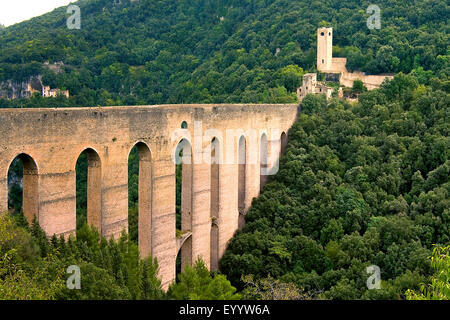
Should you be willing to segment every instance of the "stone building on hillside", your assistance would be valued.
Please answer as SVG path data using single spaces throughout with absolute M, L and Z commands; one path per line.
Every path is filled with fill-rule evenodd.
M 333 40 L 333 28 L 318 28 L 317 33 L 317 69 L 321 72 L 338 78 L 341 85 L 348 87 L 352 87 L 354 81 L 358 79 L 362 81 L 369 91 L 379 87 L 386 78 L 392 79 L 393 75 L 388 74 L 376 75 L 367 75 L 364 73 L 359 71 L 353 72 L 349 72 L 346 67 L 347 62 L 347 58 L 333 58 L 332 54 Z
M 52 97 L 56 98 L 59 95 L 63 95 L 67 97 L 65 98 L 69 98 L 69 90 L 51 89 L 50 86 L 44 86 L 42 89 L 42 96 L 45 98 Z
M 335 89 L 326 85 L 325 83 L 317 81 L 317 73 L 308 73 L 303 76 L 302 86 L 298 88 L 297 93 L 300 101 L 308 94 L 325 94 L 328 100 L 330 99 Z M 342 89 L 340 89 L 338 93 L 340 97 L 342 94 Z
M 367 75 L 361 71 L 349 72 L 346 67 L 347 62 L 347 58 L 335 58 L 332 56 L 333 46 L 333 28 L 318 28 L 317 33 L 317 70 L 325 74 L 325 79 L 328 81 L 338 82 L 342 86 L 338 92 L 338 97 L 344 97 L 342 87 L 347 87 L 352 88 L 354 80 L 361 80 L 368 90 L 379 88 L 385 79 L 392 79 L 394 75 Z M 302 87 L 298 88 L 297 93 L 300 101 L 308 94 L 324 94 L 330 99 L 335 89 L 329 86 L 324 82 L 317 82 L 317 73 L 306 73 L 303 77 Z

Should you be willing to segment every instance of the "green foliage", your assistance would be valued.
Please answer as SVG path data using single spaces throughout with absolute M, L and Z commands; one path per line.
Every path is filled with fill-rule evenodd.
M 36 240 L 27 230 L 22 227 L 17 226 L 15 222 L 6 214 L 0 214 L 0 300 L 35 300 L 54 299 L 59 291 L 64 285 L 62 272 L 54 272 L 55 260 L 55 256 L 48 256 L 42 259 L 39 246 Z
M 450 97 L 449 93 L 420 84 L 415 75 L 398 74 L 392 81 L 383 84 L 382 88 L 360 94 L 358 103 L 353 106 L 342 100 L 334 99 L 327 101 L 319 96 L 308 95 L 302 102 L 302 112 L 289 133 L 289 142 L 278 173 L 265 187 L 261 195 L 254 200 L 246 218 L 246 227 L 232 239 L 226 252 L 220 262 L 220 269 L 240 290 L 246 287 L 241 275 L 253 275 L 253 283 L 271 277 L 295 285 L 309 296 L 330 299 L 404 299 L 406 290 L 415 290 L 432 274 L 428 258 L 434 243 L 447 244 L 450 236 L 449 202 L 450 178 L 449 172 L 450 126 L 448 119 L 448 104 Z M 368 290 L 366 268 L 371 265 L 380 266 L 382 282 L 380 290 Z
M 156 261 L 149 258 L 142 260 L 139 255 L 139 250 L 136 244 L 129 239 L 124 233 L 118 241 L 101 238 L 98 232 L 93 228 L 83 225 L 77 232 L 76 240 L 71 236 L 67 241 L 62 237 L 58 240 L 54 235 L 50 241 L 34 219 L 29 231 L 13 220 L 8 215 L 2 214 L 0 218 L 0 299 L 70 299 L 74 300 L 93 299 L 160 299 L 166 297 L 161 288 L 161 281 L 157 278 L 158 266 Z M 67 275 L 65 270 L 72 265 L 79 266 L 81 271 L 81 290 L 69 290 L 66 286 Z
M 433 253 L 431 257 L 431 265 L 435 272 L 431 278 L 431 283 L 427 285 L 423 284 L 421 286 L 421 293 L 418 293 L 412 290 L 408 290 L 406 293 L 408 300 L 450 300 L 450 246 L 444 247 L 436 247 L 433 249 Z
M 8 173 L 8 188 L 9 186 L 8 195 L 8 208 L 10 212 L 15 213 L 19 213 L 22 209 L 22 191 L 21 180 L 23 176 L 23 164 L 20 159 L 16 158 L 11 164 Z
M 367 91 L 367 88 L 366 88 L 361 80 L 358 79 L 353 82 L 353 87 L 352 89 L 354 93 L 359 94 L 363 92 Z
M 8 215 L 4 214 L 0 216 L 0 299 L 11 299 L 103 300 L 144 299 L 149 300 L 169 298 L 174 299 L 196 299 L 221 300 L 240 299 L 240 295 L 223 274 L 216 274 L 212 277 L 202 260 L 198 260 L 193 267 L 187 266 L 184 272 L 179 275 L 179 282 L 172 285 L 167 296 L 161 289 L 161 282 L 158 278 L 158 265 L 156 260 L 151 257 L 141 260 L 138 247 L 125 232 L 117 241 L 113 239 L 107 240 L 99 235 L 96 229 L 85 224 L 77 231 L 76 239 L 72 236 L 66 241 L 63 237 L 59 239 L 54 236 L 49 240 L 35 220 L 29 231 L 20 225 Z M 66 274 L 66 269 L 73 265 L 79 266 L 81 277 L 81 289 L 69 290 L 66 285 L 66 281 L 70 275 Z
M 193 267 L 186 265 L 183 272 L 178 275 L 178 282 L 174 283 L 169 287 L 168 294 L 169 299 L 188 300 L 238 300 L 242 297 L 236 293 L 236 288 L 234 288 L 224 275 L 216 274 L 212 277 L 210 273 L 201 259 L 198 259 Z
M 414 70 L 423 84 L 429 84 L 436 78 L 447 79 L 450 72 L 450 60 L 448 52 L 448 3 L 443 0 L 413 1 L 399 0 L 380 0 L 376 3 L 382 8 L 383 27 L 379 30 L 369 30 L 366 26 L 368 1 L 342 0 L 335 4 L 306 1 L 240 1 L 232 0 L 216 1 L 194 0 L 180 3 L 173 0 L 149 1 L 122 1 L 98 0 L 76 2 L 84 16 L 81 30 L 69 30 L 66 26 L 66 8 L 62 7 L 40 17 L 0 30 L 0 81 L 12 80 L 16 82 L 27 80 L 32 76 L 42 75 L 44 84 L 70 91 L 71 97 L 43 98 L 38 94 L 29 99 L 0 100 L 1 107 L 48 107 L 180 103 L 297 102 L 295 91 L 303 71 L 314 71 L 316 58 L 316 28 L 320 26 L 334 27 L 334 55 L 348 57 L 348 69 L 375 73 L 398 72 L 409 73 Z M 54 72 L 43 63 L 64 62 L 61 72 Z
M 285 88 L 290 92 L 296 92 L 297 88 L 301 86 L 302 78 L 304 74 L 304 70 L 296 65 L 288 65 L 280 70 L 281 77 L 281 82 L 284 88 Z
M 243 291 L 243 298 L 246 300 L 308 300 L 311 298 L 305 294 L 293 283 L 280 281 L 279 279 L 274 279 L 270 276 L 266 278 L 257 280 L 256 281 L 252 275 L 244 276 L 242 279 L 245 284 L 245 288 Z
M 324 95 L 317 95 L 309 94 L 302 100 L 301 109 L 302 107 L 302 112 L 308 115 L 310 115 L 314 113 L 318 113 L 325 110 L 327 105 L 326 96 Z
M 115 278 L 106 270 L 98 267 L 91 263 L 84 263 L 80 265 L 79 264 L 81 276 L 81 290 L 70 290 L 66 288 L 58 295 L 58 299 L 85 300 L 123 300 L 131 298 L 129 290 L 117 283 Z

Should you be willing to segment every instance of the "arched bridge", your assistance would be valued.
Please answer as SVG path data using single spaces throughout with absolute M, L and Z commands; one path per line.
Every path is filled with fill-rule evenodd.
M 29 220 L 35 215 L 48 236 L 74 234 L 76 229 L 76 162 L 81 153 L 86 152 L 88 161 L 87 194 L 87 210 L 88 222 L 96 227 L 106 237 L 118 237 L 123 230 L 128 228 L 128 160 L 131 148 L 137 146 L 139 153 L 139 196 L 138 203 L 139 245 L 142 256 L 152 255 L 158 259 L 163 285 L 166 289 L 175 278 L 176 258 L 181 249 L 182 264 L 192 263 L 199 255 L 211 269 L 216 269 L 229 240 L 240 226 L 253 198 L 257 196 L 268 175 L 276 173 L 279 157 L 287 138 L 286 134 L 296 119 L 299 106 L 295 104 L 251 105 L 224 104 L 220 105 L 176 105 L 121 107 L 40 109 L 0 109 L 0 212 L 8 211 L 8 171 L 14 158 L 21 158 L 23 165 L 23 211 Z M 176 162 L 182 162 L 181 230 L 176 232 Z

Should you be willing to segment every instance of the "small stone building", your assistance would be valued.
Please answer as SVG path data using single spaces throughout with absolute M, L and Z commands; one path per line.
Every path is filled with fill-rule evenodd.
M 56 98 L 59 95 L 63 95 L 67 97 L 65 98 L 69 98 L 69 90 L 51 89 L 50 86 L 44 86 L 42 89 L 42 96 L 45 98 L 52 97 Z
M 325 94 L 328 100 L 331 98 L 334 91 L 334 88 L 328 86 L 324 83 L 320 82 L 317 82 L 317 73 L 308 73 L 303 76 L 302 86 L 298 89 L 297 93 L 300 101 L 308 94 Z

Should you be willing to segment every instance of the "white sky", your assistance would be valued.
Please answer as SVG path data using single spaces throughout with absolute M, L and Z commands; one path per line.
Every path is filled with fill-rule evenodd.
M 77 0 L 0 0 L 0 23 L 6 26 L 8 26 L 43 14 L 49 12 L 58 7 L 64 6 Z

